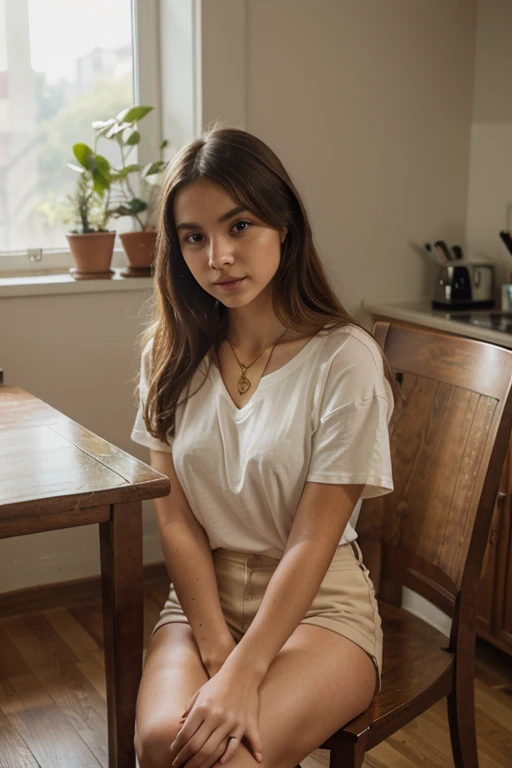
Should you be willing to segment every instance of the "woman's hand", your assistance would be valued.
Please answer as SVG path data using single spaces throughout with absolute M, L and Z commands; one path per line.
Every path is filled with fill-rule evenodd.
M 218 748 L 217 752 L 213 755 L 211 760 L 208 762 L 211 767 L 223 757 L 225 753 L 230 740 L 228 735 L 221 743 Z M 183 714 L 180 720 L 180 730 L 186 721 L 187 717 Z
M 258 687 L 252 679 L 242 673 L 222 669 L 198 690 L 191 699 L 183 716 L 185 721 L 170 749 L 170 758 L 173 766 L 177 767 L 186 764 L 187 768 L 210 768 L 220 757 L 221 763 L 226 763 L 236 751 L 244 737 L 256 760 L 261 761 L 261 742 L 259 732 L 259 696 Z

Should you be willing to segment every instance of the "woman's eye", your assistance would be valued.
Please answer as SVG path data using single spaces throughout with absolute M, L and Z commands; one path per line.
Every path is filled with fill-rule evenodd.
M 247 228 L 251 226 L 252 222 L 244 220 L 240 220 L 233 225 L 233 229 L 238 233 L 242 233 L 247 231 Z M 203 236 L 198 233 L 191 233 L 184 238 L 184 242 L 192 244 L 201 244 L 201 239 L 192 239 L 195 238 L 202 238 Z M 245 227 L 242 229 L 235 229 L 241 225 Z
M 239 221 L 234 224 L 234 227 L 238 227 L 240 225 L 247 225 L 248 227 L 251 226 L 251 222 L 243 220 Z M 245 229 L 240 229 L 235 231 L 239 232 L 243 232 L 248 230 Z

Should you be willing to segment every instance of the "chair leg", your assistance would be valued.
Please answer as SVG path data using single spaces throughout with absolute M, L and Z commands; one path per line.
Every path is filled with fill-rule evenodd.
M 362 741 L 357 741 L 343 746 L 343 747 L 330 748 L 330 768 L 362 768 L 365 756 L 365 749 Z
M 472 675 L 458 675 L 455 680 L 454 687 L 447 696 L 448 708 L 448 717 L 452 750 L 455 768 L 478 768 L 478 756 L 476 734 L 474 696 L 474 680 Z

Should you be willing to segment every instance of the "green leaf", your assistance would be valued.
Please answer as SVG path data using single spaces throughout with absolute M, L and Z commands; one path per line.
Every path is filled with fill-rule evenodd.
M 164 140 L 163 140 L 159 148 L 160 152 L 161 151 L 166 148 L 169 144 L 168 140 L 166 139 Z
M 125 143 L 126 145 L 131 146 L 137 145 L 140 142 L 141 138 L 141 134 L 137 131 L 133 131 L 126 140 Z
M 132 211 L 128 206 L 120 205 L 115 208 L 110 209 L 110 214 L 115 217 L 126 216 L 132 216 Z
M 137 164 L 132 164 L 120 169 L 111 169 L 110 174 L 112 181 L 117 181 L 125 179 L 130 173 L 140 172 L 142 170 L 142 166 Z
M 82 166 L 87 170 L 92 170 L 91 162 L 94 157 L 94 153 L 92 149 L 87 145 L 83 143 L 77 143 L 73 146 L 72 150 L 75 157 Z
M 93 179 L 96 184 L 102 184 L 104 189 L 109 189 L 111 184 L 110 171 L 110 162 L 104 157 L 97 154 L 95 158 L 96 167 L 93 171 Z
M 110 189 L 110 178 L 106 178 L 100 171 L 94 170 L 92 173 L 93 182 L 96 192 L 99 186 L 103 190 Z
M 104 182 L 103 177 L 99 174 L 97 172 L 93 172 L 93 188 L 96 194 L 103 200 L 104 193 L 106 188 Z
M 132 213 L 134 215 L 146 210 L 148 207 L 148 203 L 138 198 L 135 198 L 129 201 L 129 205 Z
M 165 167 L 166 163 L 163 161 L 157 161 L 147 164 L 143 171 L 142 176 L 144 179 L 148 176 L 157 174 Z
M 141 119 L 155 108 L 151 106 L 134 106 L 126 109 L 122 111 L 115 117 L 118 122 L 134 123 Z
M 103 156 L 96 154 L 95 157 L 97 168 L 108 178 L 110 171 L 111 166 L 108 160 Z
M 112 182 L 123 180 L 125 179 L 127 175 L 126 170 L 125 168 L 117 169 L 112 168 L 110 172 L 110 177 Z
M 111 213 L 117 217 L 122 216 L 134 216 L 148 209 L 148 203 L 138 198 L 133 198 L 126 203 L 120 204 L 115 208 L 111 209 Z

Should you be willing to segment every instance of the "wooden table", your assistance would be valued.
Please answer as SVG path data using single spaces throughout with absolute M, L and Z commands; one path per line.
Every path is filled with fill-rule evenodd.
M 166 496 L 170 489 L 169 479 L 75 422 L 39 399 L 17 387 L 0 385 L 0 538 L 4 538 L 91 524 L 99 523 L 105 664 L 107 693 L 109 755 L 109 768 L 133 768 L 135 761 L 133 742 L 136 697 L 142 669 L 143 631 L 142 500 Z

